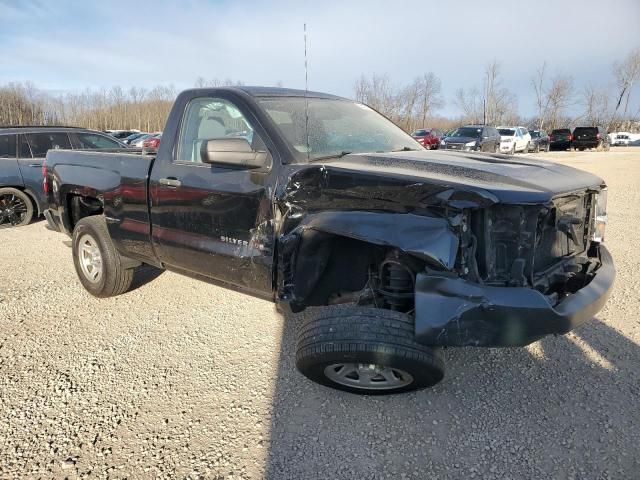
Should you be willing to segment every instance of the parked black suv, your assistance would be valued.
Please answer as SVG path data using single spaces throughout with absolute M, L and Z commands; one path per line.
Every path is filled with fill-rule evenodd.
M 572 134 L 570 129 L 566 128 L 560 129 L 555 129 L 551 131 L 550 138 L 550 150 L 568 150 L 571 146 L 572 138 Z
M 468 125 L 456 129 L 441 141 L 441 148 L 447 150 L 477 151 L 498 153 L 500 146 L 500 135 L 495 127 L 480 125 Z
M 0 127 L 0 227 L 27 225 L 36 216 L 41 215 L 46 207 L 42 184 L 42 166 L 47 151 L 51 149 L 115 149 L 120 150 L 126 148 L 122 143 L 103 133 L 86 129 L 67 127 Z
M 610 147 L 610 142 L 609 137 L 606 132 L 602 127 L 590 126 L 592 127 L 576 127 L 573 132 L 572 149 L 582 151 L 588 148 L 595 148 L 599 150 L 603 150 L 608 151 Z

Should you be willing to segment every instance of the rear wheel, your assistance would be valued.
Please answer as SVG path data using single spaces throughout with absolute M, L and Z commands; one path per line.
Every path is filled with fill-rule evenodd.
M 315 309 L 301 327 L 298 335 L 296 366 L 310 380 L 329 387 L 358 394 L 379 395 L 398 393 L 433 386 L 444 377 L 444 363 L 433 349 L 414 342 L 414 321 L 403 313 L 379 309 L 350 306 L 332 306 Z
M 90 216 L 82 219 L 77 223 L 73 231 L 72 248 L 75 269 L 82 284 L 88 292 L 97 297 L 102 298 L 114 296 L 124 293 L 130 288 L 133 278 L 133 268 L 124 268 L 123 259 L 115 249 L 109 235 L 104 217 L 100 216 Z
M 32 219 L 34 211 L 33 205 L 27 194 L 17 189 L 16 188 L 0 188 L 0 228 L 4 228 L 18 226 L 23 226 L 29 224 Z

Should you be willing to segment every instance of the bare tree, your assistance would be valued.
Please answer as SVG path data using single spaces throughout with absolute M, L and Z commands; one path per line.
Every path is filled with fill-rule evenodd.
M 441 81 L 436 75 L 431 72 L 428 72 L 421 77 L 420 82 L 421 110 L 420 114 L 422 121 L 422 126 L 426 127 L 426 119 L 436 110 L 440 108 L 445 104 L 441 96 Z
M 544 88 L 544 83 L 546 67 L 546 62 L 543 63 L 536 71 L 536 75 L 531 80 L 536 96 L 537 116 L 537 126 L 539 130 L 542 130 L 546 116 L 548 105 L 547 97 Z
M 573 80 L 571 76 L 560 75 L 556 75 L 552 80 L 549 87 L 546 91 L 546 99 L 548 118 L 548 128 L 552 130 L 558 128 L 566 116 L 566 109 L 571 103 L 573 96 Z
M 461 88 L 456 90 L 454 100 L 454 104 L 462 111 L 463 115 L 462 121 L 466 123 L 481 123 L 483 118 L 483 97 L 475 86 L 466 90 Z
M 354 84 L 355 99 L 368 105 L 385 115 L 406 131 L 412 131 L 419 126 L 426 126 L 427 119 L 439 108 L 444 104 L 441 95 L 441 81 L 431 71 L 415 78 L 409 85 L 396 87 L 387 75 L 374 74 L 369 78 L 363 75 Z
M 475 123 L 484 123 L 494 125 L 519 123 L 517 108 L 517 101 L 515 95 L 502 85 L 500 74 L 500 65 L 496 60 L 486 64 L 482 85 L 482 93 L 476 86 L 469 89 L 458 89 L 455 94 L 454 102 L 463 113 L 463 121 Z
M 597 88 L 589 85 L 581 91 L 580 103 L 585 107 L 581 117 L 588 125 L 597 125 L 606 126 L 611 117 L 609 97 L 606 90 Z
M 630 96 L 635 83 L 640 77 L 640 48 L 637 48 L 630 52 L 622 63 L 615 62 L 613 68 L 619 92 L 617 102 L 612 116 L 611 123 L 615 123 L 615 118 L 621 106 L 623 106 L 623 110 L 621 116 L 622 121 L 626 120 Z

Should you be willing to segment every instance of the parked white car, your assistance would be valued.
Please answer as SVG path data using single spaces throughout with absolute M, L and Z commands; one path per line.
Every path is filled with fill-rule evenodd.
M 498 126 L 497 128 L 501 137 L 500 152 L 503 153 L 513 154 L 517 152 L 528 153 L 531 145 L 531 136 L 525 127 L 520 127 Z
M 612 143 L 614 146 L 628 146 L 631 142 L 631 137 L 629 133 L 624 132 L 620 132 L 615 135 L 615 136 Z

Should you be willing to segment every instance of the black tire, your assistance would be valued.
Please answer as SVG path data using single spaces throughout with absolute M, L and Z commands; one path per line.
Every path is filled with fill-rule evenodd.
M 73 232 L 72 249 L 74 264 L 79 280 L 87 291 L 96 297 L 101 298 L 116 296 L 125 292 L 130 288 L 133 278 L 133 268 L 124 268 L 121 257 L 114 247 L 108 232 L 104 216 L 91 216 L 81 219 L 76 225 Z M 84 253 L 84 248 L 80 244 L 81 240 L 84 245 L 90 245 L 100 257 L 100 275 L 92 279 L 87 271 L 88 268 L 82 266 L 83 258 L 90 257 Z
M 435 350 L 414 341 L 414 321 L 403 313 L 379 309 L 340 305 L 314 309 L 299 330 L 296 355 L 296 366 L 301 373 L 314 382 L 336 389 L 358 394 L 379 395 L 399 393 L 429 387 L 438 383 L 444 377 L 444 363 Z M 350 378 L 347 376 L 338 381 L 331 377 L 338 377 L 342 368 L 348 369 L 357 366 Z M 379 368 L 386 376 L 378 372 Z
M 538 144 L 536 144 L 534 148 L 534 153 L 539 153 L 540 151 L 540 145 Z
M 22 191 L 14 188 L 6 187 L 0 189 L 0 228 L 7 228 L 28 225 L 32 220 L 34 213 L 34 206 L 29 196 Z

